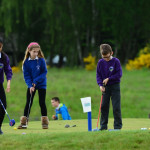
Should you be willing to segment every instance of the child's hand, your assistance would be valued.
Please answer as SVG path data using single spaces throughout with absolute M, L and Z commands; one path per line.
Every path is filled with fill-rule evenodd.
M 8 79 L 7 84 L 6 92 L 10 92 L 10 79 L 9 81 Z
M 6 90 L 6 92 L 10 92 L 10 87 L 7 87 Z
M 52 117 L 53 120 L 56 120 L 56 116 L 54 114 Z
M 103 84 L 106 85 L 107 85 L 107 84 L 109 80 L 109 78 L 105 78 L 107 79 L 103 80 Z
M 30 89 L 30 93 L 31 95 L 33 91 L 34 93 L 35 88 L 33 87 L 31 87 Z
M 105 87 L 104 86 L 100 86 L 100 90 L 102 93 L 105 92 Z
M 36 85 L 33 83 L 32 84 L 35 89 L 35 87 Z

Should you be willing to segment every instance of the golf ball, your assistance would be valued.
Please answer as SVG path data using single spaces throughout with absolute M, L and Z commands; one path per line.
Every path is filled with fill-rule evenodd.
M 150 131 L 150 128 L 149 129 Z
M 25 135 L 27 133 L 24 132 L 21 134 Z
M 14 131 L 15 130 L 18 128 L 14 127 Z
M 147 130 L 147 128 L 141 128 L 141 130 Z

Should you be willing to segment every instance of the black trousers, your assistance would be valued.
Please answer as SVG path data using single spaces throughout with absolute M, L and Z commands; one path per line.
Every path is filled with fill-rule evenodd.
M 4 88 L 2 82 L 0 85 L 0 98 L 6 110 L 6 97 Z M 1 104 L 0 105 L 0 128 L 2 125 L 3 119 L 4 121 L 5 112 Z
M 103 98 L 101 108 L 101 117 L 100 124 L 102 129 L 107 129 L 108 119 L 109 113 L 110 99 L 111 97 L 113 109 L 114 123 L 114 129 L 120 129 L 122 128 L 122 124 L 121 109 L 121 104 L 120 87 L 120 83 L 116 83 L 118 84 L 110 85 L 106 86 L 105 89 L 105 93 L 103 93 Z
M 46 89 L 37 89 L 32 93 L 32 96 L 31 96 L 29 87 L 27 90 L 27 94 L 26 105 L 24 111 L 24 116 L 29 117 L 30 112 L 32 105 L 34 96 L 36 92 L 36 90 L 38 90 L 39 99 L 39 103 L 41 110 L 41 115 L 43 116 L 47 116 L 47 110 L 45 102 L 46 93 Z

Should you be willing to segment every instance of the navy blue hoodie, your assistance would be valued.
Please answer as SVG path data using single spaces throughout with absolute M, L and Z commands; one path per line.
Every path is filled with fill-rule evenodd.
M 47 81 L 46 75 L 47 73 L 46 63 L 44 59 L 45 58 L 38 58 L 38 57 L 34 60 L 32 60 L 28 58 L 26 59 L 23 65 L 23 72 L 25 81 L 29 89 L 30 88 L 34 85 L 31 84 L 33 83 L 37 86 L 34 88 L 39 89 L 46 89 Z

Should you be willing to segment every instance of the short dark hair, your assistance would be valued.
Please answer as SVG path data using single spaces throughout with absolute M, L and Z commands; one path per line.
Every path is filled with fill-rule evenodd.
M 103 55 L 107 55 L 108 53 L 112 53 L 112 49 L 110 45 L 108 44 L 101 44 L 100 47 L 100 53 Z
M 54 100 L 60 103 L 60 101 L 58 97 L 53 97 L 52 100 Z
M 3 39 L 4 38 L 0 37 L 0 43 L 4 44 L 3 43 Z

